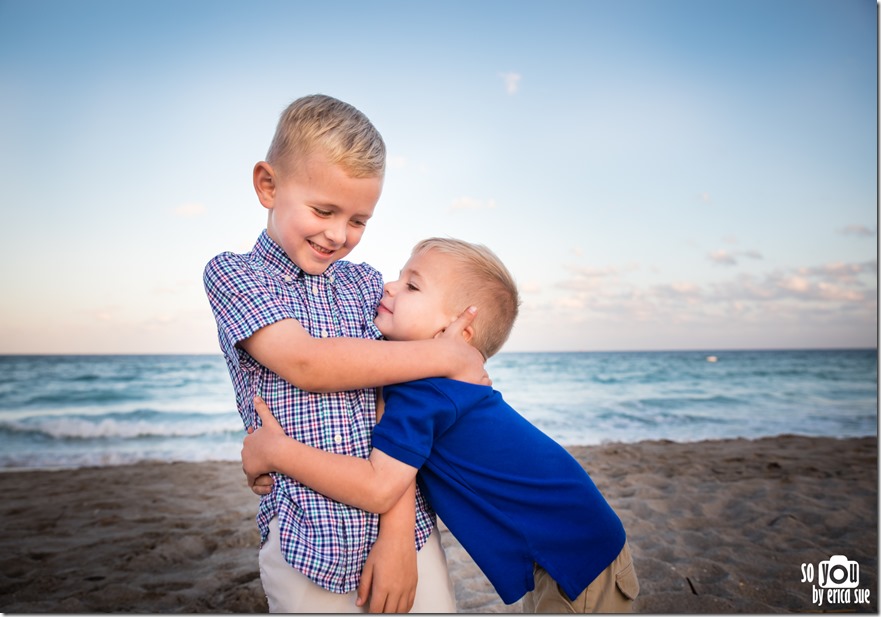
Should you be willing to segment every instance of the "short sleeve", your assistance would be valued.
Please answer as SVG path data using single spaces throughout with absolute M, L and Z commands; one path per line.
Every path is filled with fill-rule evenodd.
M 418 469 L 422 467 L 432 450 L 435 440 L 445 432 L 455 421 L 457 413 L 456 407 L 450 398 L 436 387 L 431 381 L 421 380 L 386 387 L 382 390 L 385 401 L 385 411 L 373 434 L 373 447 L 398 460 Z
M 284 302 L 276 287 L 277 283 L 262 272 L 252 269 L 241 256 L 231 253 L 223 253 L 211 260 L 206 266 L 203 278 L 206 292 L 217 324 L 220 344 L 227 357 L 237 356 L 236 345 L 264 327 L 283 319 L 295 318 L 292 308 Z

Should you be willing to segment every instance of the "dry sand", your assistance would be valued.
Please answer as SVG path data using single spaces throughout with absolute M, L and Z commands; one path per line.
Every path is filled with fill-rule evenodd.
M 876 438 L 838 439 L 785 436 L 771 439 L 710 441 L 695 443 L 648 442 L 571 448 L 624 521 L 642 588 L 635 610 L 653 613 L 811 612 L 851 610 L 877 612 L 878 503 Z M 174 463 L 52 471 L 0 472 L 2 527 L 0 534 L 0 611 L 8 613 L 39 612 L 140 612 L 266 612 L 257 566 L 256 498 L 245 485 L 238 463 Z M 505 606 L 459 544 L 444 529 L 443 536 L 460 612 L 520 612 L 519 604 Z M 855 604 L 856 590 L 848 590 L 850 603 L 814 604 L 819 563 L 839 554 L 859 563 L 859 591 L 868 590 L 868 603 Z M 814 566 L 814 583 L 802 582 L 802 563 Z

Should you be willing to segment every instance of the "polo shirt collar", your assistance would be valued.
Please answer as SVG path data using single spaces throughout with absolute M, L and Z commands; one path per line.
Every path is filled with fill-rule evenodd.
M 267 230 L 264 229 L 261 233 L 254 248 L 253 255 L 265 266 L 279 275 L 284 276 L 303 277 L 316 276 L 329 277 L 336 268 L 338 262 L 334 262 L 320 275 L 310 275 L 302 270 L 299 266 L 292 261 L 280 246 L 269 237 Z

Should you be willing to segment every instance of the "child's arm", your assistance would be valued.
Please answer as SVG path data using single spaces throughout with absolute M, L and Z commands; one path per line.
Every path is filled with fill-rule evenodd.
M 252 485 L 257 476 L 273 471 L 279 472 L 289 476 L 330 498 L 364 510 L 381 514 L 389 511 L 413 483 L 417 469 L 374 449 L 367 460 L 356 457 L 337 454 L 310 447 L 286 436 L 262 399 L 258 397 L 254 399 L 256 410 L 262 421 L 262 427 L 245 437 L 242 452 L 243 469 Z
M 391 510 L 380 516 L 378 538 L 371 549 L 361 575 L 356 605 L 363 606 L 368 595 L 370 599 L 369 609 L 370 613 L 385 612 L 408 613 L 415 599 L 418 576 L 413 531 L 416 524 L 416 488 L 414 480 Z M 376 405 L 376 421 L 380 420 L 384 412 L 384 399 L 381 392 L 377 392 Z
M 332 499 L 366 510 L 381 513 L 378 539 L 370 552 L 359 583 L 357 605 L 362 606 L 369 600 L 369 612 L 409 612 L 414 602 L 417 581 L 416 554 L 414 542 L 415 512 L 415 469 L 374 450 L 370 461 L 355 457 L 336 454 L 307 446 L 286 436 L 262 399 L 254 398 L 255 408 L 262 421 L 262 428 L 248 432 L 242 451 L 243 468 L 252 487 L 257 476 L 272 471 L 278 471 L 295 479 Z M 390 482 L 387 500 L 371 507 L 369 502 L 362 503 L 356 495 L 373 492 L 368 485 L 358 485 L 358 474 L 350 481 L 348 464 L 369 468 L 373 459 L 379 455 L 400 466 L 399 477 L 389 476 L 385 479 Z M 299 471 L 311 467 L 322 477 L 314 481 L 311 473 Z M 342 467 L 331 466 L 324 469 L 324 459 L 338 462 Z M 265 470 L 252 473 L 256 468 Z
M 323 339 L 313 338 L 296 319 L 283 319 L 256 331 L 238 344 L 258 362 L 300 389 L 315 392 L 343 391 L 391 384 L 431 377 L 444 377 L 485 385 L 490 383 L 481 353 L 465 341 L 462 332 L 474 321 L 475 309 L 469 309 L 456 320 L 438 337 L 431 340 L 399 342 L 337 337 Z
M 363 606 L 369 601 L 369 612 L 374 613 L 382 612 L 407 613 L 412 608 L 415 597 L 418 580 L 416 549 L 414 541 L 416 491 L 414 481 L 393 508 L 380 516 L 378 537 L 370 551 L 363 569 L 358 588 L 356 605 Z

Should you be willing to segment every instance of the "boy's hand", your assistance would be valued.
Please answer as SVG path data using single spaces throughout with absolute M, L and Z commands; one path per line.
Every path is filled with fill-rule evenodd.
M 265 481 L 261 477 L 275 470 L 271 458 L 272 447 L 278 438 L 286 438 L 284 431 L 269 410 L 262 398 L 258 396 L 254 398 L 255 409 L 262 422 L 262 427 L 253 431 L 249 429 L 249 433 L 244 439 L 241 455 L 244 472 L 248 480 L 248 484 L 256 494 L 262 494 L 260 487 L 265 485 Z
M 492 386 L 492 382 L 487 373 L 484 365 L 486 361 L 481 352 L 471 345 L 467 343 L 464 334 L 474 320 L 477 311 L 476 307 L 469 307 L 436 337 L 449 341 L 454 345 L 455 353 L 461 358 L 456 364 L 455 370 L 444 376 L 445 377 L 478 385 Z
M 274 483 L 274 480 L 270 474 L 264 474 L 257 477 L 252 484 L 249 482 L 249 486 L 254 493 L 260 496 L 271 494 Z M 253 429 L 249 429 L 250 432 L 253 432 Z
M 397 545 L 380 535 L 368 555 L 361 577 L 357 593 L 357 606 L 364 606 L 369 601 L 369 613 L 408 613 L 414 604 L 418 578 L 416 559 L 416 552 L 411 533 L 406 537 L 403 545 Z

